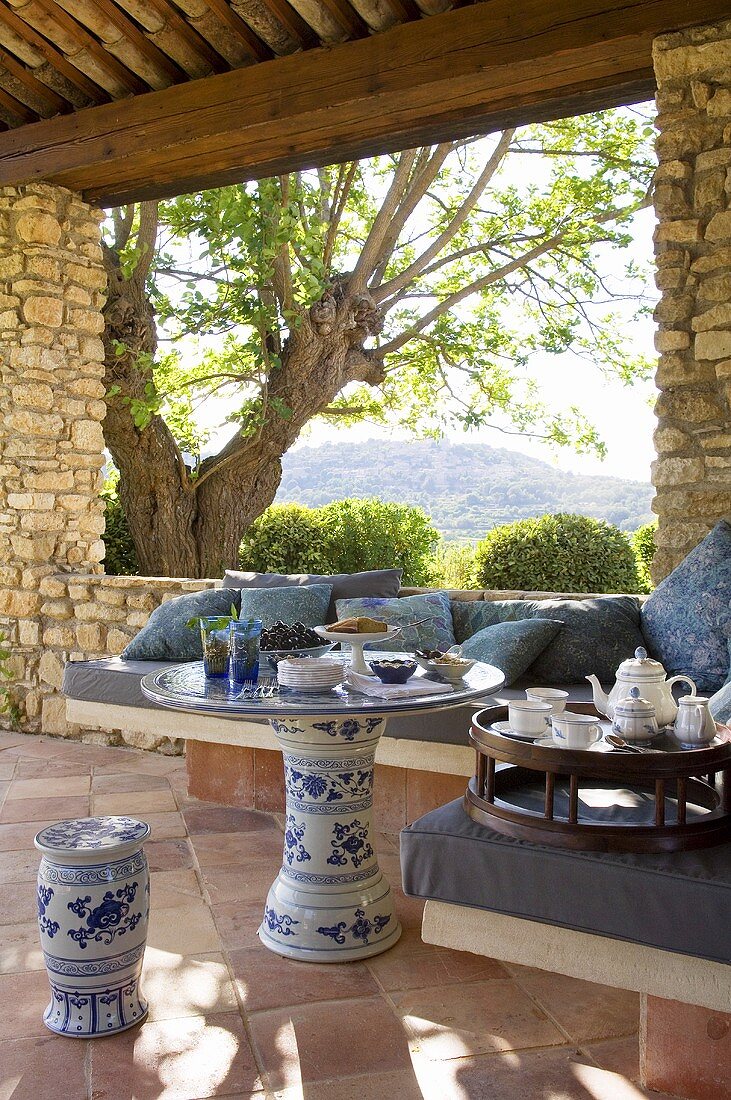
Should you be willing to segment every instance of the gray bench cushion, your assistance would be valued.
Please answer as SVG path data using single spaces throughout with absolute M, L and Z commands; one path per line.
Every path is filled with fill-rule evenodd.
M 697 851 L 663 854 L 571 852 L 505 837 L 471 820 L 459 799 L 420 818 L 401 832 L 401 860 L 404 891 L 410 895 L 466 905 L 726 963 L 731 962 L 731 843 Z
M 131 661 L 116 657 L 89 661 L 73 662 L 66 665 L 63 683 L 63 693 L 69 698 L 105 704 L 142 708 L 155 708 L 154 704 L 143 696 L 140 683 L 143 676 L 178 663 L 173 661 Z M 502 690 L 498 696 L 483 703 L 477 702 L 434 713 L 394 716 L 387 723 L 385 736 L 444 744 L 467 745 L 471 716 L 482 705 L 523 695 L 523 691 L 515 684 L 512 688 Z M 582 684 L 571 690 L 571 698 L 575 701 L 591 699 L 591 690 L 588 684 Z

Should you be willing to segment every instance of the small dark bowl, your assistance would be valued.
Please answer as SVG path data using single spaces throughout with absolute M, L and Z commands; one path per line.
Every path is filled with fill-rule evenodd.
M 416 670 L 417 666 L 416 662 L 412 660 L 391 660 L 383 659 L 381 660 L 367 662 L 375 675 L 385 684 L 401 684 L 406 683 Z

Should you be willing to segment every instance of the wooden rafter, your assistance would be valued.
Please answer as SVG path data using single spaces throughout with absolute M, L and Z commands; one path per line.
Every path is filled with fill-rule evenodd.
M 29 123 L 38 121 L 40 116 L 36 112 L 5 89 L 0 86 L 0 107 L 4 108 L 9 113 L 23 123 Z
M 209 7 L 235 36 L 242 42 L 255 60 L 259 61 L 271 59 L 274 55 L 272 50 L 230 6 L 227 0 L 205 0 Z
M 350 4 L 345 0 L 320 0 L 322 5 L 336 22 L 351 39 L 355 39 L 367 36 L 370 32 L 367 24 Z
M 320 40 L 315 32 L 294 7 L 285 0 L 263 0 L 263 4 L 275 18 L 302 48 L 310 48 L 318 45 Z
M 4 0 L 0 0 L 0 20 L 20 38 L 36 49 L 57 72 L 65 78 L 94 103 L 99 103 L 110 99 L 108 92 L 82 72 L 73 64 L 48 40 L 23 20 L 19 18 Z
M 178 11 L 168 0 L 145 0 L 165 20 L 169 28 L 175 32 L 186 44 L 192 51 L 205 61 L 214 73 L 225 73 L 229 68 L 228 63 L 214 48 Z
M 62 113 L 72 110 L 73 105 L 54 90 L 37 78 L 31 70 L 27 68 L 12 55 L 0 47 L 0 64 L 34 96 L 46 103 L 52 111 Z
M 176 62 L 155 45 L 123 11 L 111 0 L 92 0 L 95 6 L 127 39 L 153 66 L 165 73 L 173 84 L 187 79 L 187 74 L 178 66 Z
M 149 91 L 149 85 L 136 74 L 106 50 L 94 36 L 74 18 L 67 13 L 53 0 L 34 0 L 48 16 L 79 45 L 80 50 L 86 50 L 102 68 L 118 81 L 133 95 Z
M 401 22 L 407 22 L 422 18 L 422 13 L 415 1 L 416 0 L 387 0 L 388 5 L 399 20 Z

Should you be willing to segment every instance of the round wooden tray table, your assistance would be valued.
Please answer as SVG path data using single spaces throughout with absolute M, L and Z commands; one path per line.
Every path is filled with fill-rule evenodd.
M 731 839 L 731 743 L 719 739 L 707 748 L 683 750 L 670 732 L 662 732 L 650 745 L 662 752 L 636 753 L 612 750 L 604 741 L 588 750 L 572 750 L 509 738 L 489 727 L 508 718 L 508 706 L 491 706 L 475 714 L 469 739 L 477 752 L 476 774 L 465 793 L 465 808 L 470 817 L 500 833 L 519 839 L 575 850 L 665 852 L 710 846 Z M 612 726 L 589 704 L 571 704 L 570 710 L 597 716 L 607 733 Z

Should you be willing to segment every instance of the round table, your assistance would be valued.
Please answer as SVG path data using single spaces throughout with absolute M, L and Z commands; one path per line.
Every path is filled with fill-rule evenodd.
M 294 959 L 316 962 L 352 961 L 378 954 L 394 945 L 402 932 L 393 907 L 390 886 L 379 867 L 372 833 L 373 776 L 376 749 L 389 715 L 444 709 L 492 694 L 504 684 L 503 674 L 493 666 L 477 663 L 453 690 L 446 683 L 444 692 L 388 700 L 366 695 L 345 686 L 317 694 L 278 689 L 276 680 L 261 674 L 254 698 L 249 690 L 230 689 L 227 680 L 205 680 L 202 662 L 192 662 L 146 675 L 141 682 L 144 696 L 165 707 L 221 717 L 250 717 L 268 719 L 283 750 L 286 793 L 286 817 L 282 868 L 268 894 L 259 937 L 274 952 Z

